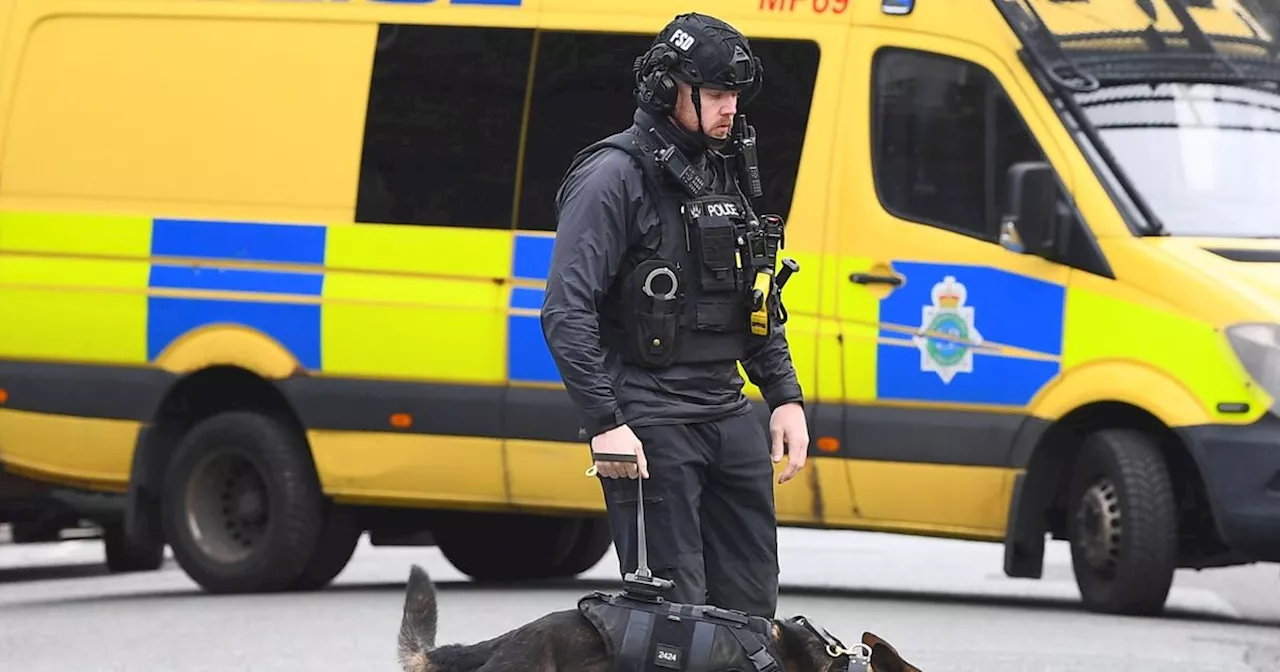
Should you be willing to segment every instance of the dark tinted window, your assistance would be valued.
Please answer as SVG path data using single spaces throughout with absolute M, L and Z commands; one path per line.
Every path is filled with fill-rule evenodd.
M 407 25 L 381 25 L 371 81 L 356 212 L 357 222 L 509 228 L 512 221 L 521 125 L 533 35 L 531 30 Z
M 758 134 L 758 152 L 764 193 L 756 206 L 759 213 L 776 213 L 785 218 L 789 217 L 807 126 L 821 52 L 816 42 L 772 39 L 754 39 L 751 43 L 755 53 L 761 60 L 764 73 L 764 87 L 761 93 L 743 112 Z
M 874 172 L 879 197 L 886 210 L 899 217 L 995 241 L 999 217 L 1005 206 L 1005 174 L 1012 163 L 1028 160 L 1044 160 L 1043 154 L 997 80 L 982 66 L 950 57 L 903 50 L 882 50 L 875 59 L 873 112 Z
M 632 64 L 652 43 L 653 35 L 547 31 L 540 34 L 526 149 L 518 225 L 520 229 L 555 230 L 554 195 L 571 157 L 582 147 L 630 125 L 634 109 Z M 764 194 L 757 202 L 758 211 L 789 215 L 819 60 L 819 48 L 814 42 L 755 38 L 751 43 L 764 68 L 764 92 L 743 111 L 757 132 Z
M 632 67 L 634 60 L 650 46 L 653 36 L 646 35 L 542 31 L 539 36 L 532 99 L 529 116 L 518 226 L 523 229 L 555 230 L 555 193 L 572 156 L 583 147 L 630 125 L 634 108 Z

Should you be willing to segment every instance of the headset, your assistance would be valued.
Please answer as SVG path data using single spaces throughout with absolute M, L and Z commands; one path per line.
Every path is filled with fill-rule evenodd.
M 654 45 L 644 54 L 635 59 L 633 69 L 635 75 L 636 97 L 638 103 L 650 111 L 663 115 L 670 114 L 674 109 L 678 94 L 678 87 L 671 73 L 679 63 L 680 57 L 675 51 L 664 43 L 659 43 Z
M 638 104 L 649 111 L 663 115 L 670 114 L 674 110 L 678 94 L 678 86 L 671 73 L 683 64 L 686 71 L 698 72 L 697 64 L 679 54 L 666 40 L 660 38 L 643 54 L 634 60 L 635 96 Z M 745 66 L 744 75 L 751 75 L 751 84 L 740 90 L 739 105 L 745 107 L 759 92 L 762 86 L 763 70 L 760 59 L 751 52 L 748 44 L 744 50 L 735 46 L 737 55 L 734 60 L 735 69 Z

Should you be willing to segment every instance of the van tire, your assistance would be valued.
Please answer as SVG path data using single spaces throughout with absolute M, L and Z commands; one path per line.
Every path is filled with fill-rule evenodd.
M 194 581 L 209 593 L 271 592 L 287 589 L 303 574 L 314 553 L 324 525 L 323 499 L 305 439 L 280 420 L 256 413 L 236 411 L 217 414 L 198 423 L 182 438 L 166 471 L 163 493 L 163 527 L 176 561 Z M 198 538 L 193 523 L 204 529 Z
M 165 546 L 164 542 L 140 543 L 128 538 L 124 530 L 124 523 L 114 522 L 103 526 L 103 540 L 106 566 L 111 573 L 122 573 L 158 570 L 163 564 Z
M 444 556 L 456 569 L 477 582 L 508 582 L 562 577 L 576 575 L 572 570 L 583 561 L 569 557 L 579 541 L 582 519 L 570 517 L 488 513 L 477 513 L 451 520 L 434 531 L 437 545 Z
M 1135 430 L 1109 429 L 1088 436 L 1073 471 L 1067 515 L 1073 568 L 1084 605 L 1092 611 L 1126 615 L 1156 615 L 1162 611 L 1172 584 L 1178 561 L 1176 501 L 1169 471 L 1160 449 L 1151 437 Z
M 613 543 L 611 528 L 607 518 L 599 517 L 583 517 L 576 538 L 565 556 L 550 572 L 553 576 L 566 578 L 575 577 L 591 569 L 600 562 Z
M 349 510 L 330 505 L 327 512 L 325 523 L 314 554 L 300 576 L 292 584 L 290 589 L 302 591 L 317 590 L 331 583 L 345 568 L 353 556 L 364 530 L 360 527 L 358 518 Z

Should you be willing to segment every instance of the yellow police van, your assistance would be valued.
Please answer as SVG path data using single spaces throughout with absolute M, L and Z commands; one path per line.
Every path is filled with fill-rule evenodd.
M 748 33 L 764 67 L 764 93 L 744 112 L 758 133 L 764 192 L 755 209 L 787 219 L 786 251 L 801 267 L 787 287 L 788 333 L 814 437 L 806 471 L 776 491 L 781 524 L 1002 542 L 1007 576 L 1040 577 L 1046 538 L 1068 539 L 1083 602 L 1099 612 L 1154 613 L 1164 604 L 1175 569 L 1280 560 L 1280 207 L 1272 181 L 1280 166 L 1276 4 L 1252 0 L 648 0 L 642 3 L 574 0 L 8 0 L 0 3 L 0 514 L 30 541 L 90 522 L 103 530 L 109 564 L 118 571 L 158 568 L 166 543 L 185 572 L 209 592 L 315 589 L 341 572 L 363 532 L 376 544 L 435 544 L 459 570 L 480 581 L 577 575 L 609 553 L 610 535 L 579 423 L 542 338 L 538 314 L 555 229 L 554 192 L 571 155 L 631 122 L 631 64 L 675 13 L 701 10 Z

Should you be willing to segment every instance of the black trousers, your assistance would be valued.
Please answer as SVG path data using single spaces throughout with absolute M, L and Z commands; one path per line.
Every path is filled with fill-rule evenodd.
M 774 476 L 768 436 L 755 412 L 704 423 L 633 428 L 645 451 L 650 476 L 643 484 L 648 563 L 653 574 L 675 582 L 667 598 L 675 602 L 713 605 L 769 618 L 775 615 L 778 590 L 777 526 L 773 484 Z M 629 478 L 600 478 L 622 574 L 633 572 L 637 566 L 637 481 Z

